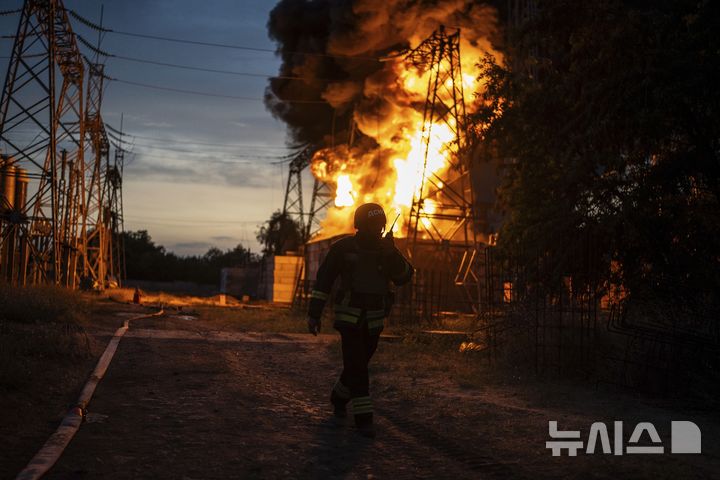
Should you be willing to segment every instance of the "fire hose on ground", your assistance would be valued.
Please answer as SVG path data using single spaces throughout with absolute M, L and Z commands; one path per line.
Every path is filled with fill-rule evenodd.
M 125 320 L 123 324 L 114 334 L 98 362 L 75 404 L 64 417 L 60 425 L 22 471 L 17 475 L 16 480 L 32 480 L 39 479 L 52 468 L 79 429 L 83 421 L 85 411 L 99 382 L 104 376 L 117 349 L 121 339 L 128 329 L 130 322 L 147 318 L 157 317 L 163 315 L 164 311 L 161 306 L 159 311 L 152 314 L 139 315 Z

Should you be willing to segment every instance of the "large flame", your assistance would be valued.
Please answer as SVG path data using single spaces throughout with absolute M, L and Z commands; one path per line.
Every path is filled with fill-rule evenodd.
M 352 183 L 348 174 L 341 174 L 336 179 L 336 193 L 334 203 L 336 207 L 345 207 L 354 206 L 356 194 L 353 190 Z
M 354 118 L 359 130 L 378 144 L 374 149 L 350 147 L 345 145 L 319 150 L 313 157 L 311 168 L 314 175 L 335 189 L 334 207 L 330 207 L 323 225 L 322 236 L 328 236 L 352 231 L 352 210 L 364 202 L 376 202 L 384 207 L 390 224 L 399 213 L 400 217 L 393 230 L 397 236 L 405 236 L 409 230 L 406 224 L 413 199 L 425 198 L 424 202 L 419 206 L 420 220 L 425 228 L 436 228 L 423 214 L 430 215 L 435 212 L 440 199 L 433 200 L 425 196 L 442 188 L 445 175 L 450 173 L 450 166 L 457 161 L 457 136 L 453 131 L 456 125 L 443 122 L 423 124 L 423 112 L 431 71 L 420 71 L 402 59 L 387 62 L 383 70 L 365 80 L 364 99 L 382 98 L 391 109 L 391 113 L 373 114 L 371 109 L 356 110 Z M 461 39 L 461 78 L 467 114 L 476 110 L 476 95 L 485 87 L 479 79 L 478 60 L 487 52 L 500 57 L 488 44 L 470 43 Z M 453 89 L 452 80 L 439 88 L 440 95 L 450 102 Z

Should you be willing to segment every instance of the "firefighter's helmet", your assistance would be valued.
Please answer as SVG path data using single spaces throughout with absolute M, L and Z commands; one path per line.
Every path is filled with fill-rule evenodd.
M 386 216 L 384 210 L 380 205 L 373 203 L 369 203 L 359 206 L 356 210 L 354 216 L 354 224 L 355 228 L 361 231 L 382 231 L 386 224 Z

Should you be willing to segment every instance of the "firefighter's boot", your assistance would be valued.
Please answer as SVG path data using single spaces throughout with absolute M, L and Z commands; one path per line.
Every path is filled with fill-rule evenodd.
M 338 380 L 332 389 L 330 400 L 333 406 L 333 413 L 336 418 L 345 418 L 347 415 L 347 410 L 346 406 L 350 399 L 350 393 L 348 388 L 346 387 Z
M 373 409 L 372 402 L 369 396 L 364 396 L 362 397 L 356 397 L 352 399 L 352 404 L 355 424 L 357 428 L 358 433 L 368 438 L 375 438 L 375 430 L 373 424 Z
M 357 431 L 359 434 L 367 438 L 371 438 L 371 439 L 376 437 L 376 432 L 373 423 L 373 419 L 372 414 L 362 414 L 360 415 L 355 415 L 355 420 Z

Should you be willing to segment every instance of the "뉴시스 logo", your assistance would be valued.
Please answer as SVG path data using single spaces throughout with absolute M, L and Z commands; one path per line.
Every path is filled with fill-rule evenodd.
M 613 446 L 612 450 L 607 425 L 602 422 L 596 422 L 591 425 L 584 453 L 589 454 L 599 453 L 619 455 L 628 454 L 665 454 L 665 449 L 654 425 L 649 422 L 640 422 L 634 428 L 628 442 L 627 447 L 623 450 L 623 421 L 615 421 L 613 427 Z M 691 421 L 671 421 L 671 437 L 670 454 L 701 454 L 701 433 L 699 427 Z M 577 456 L 577 452 L 583 449 L 584 444 L 579 430 L 558 431 L 558 421 L 548 421 L 548 427 L 551 440 L 546 442 L 546 448 L 552 449 L 552 456 L 562 456 L 565 449 L 568 456 Z M 638 445 L 645 431 L 653 446 L 644 446 Z

